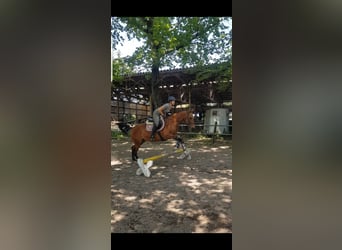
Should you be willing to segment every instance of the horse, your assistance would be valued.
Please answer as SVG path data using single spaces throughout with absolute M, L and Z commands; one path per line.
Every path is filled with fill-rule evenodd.
M 165 141 L 170 139 L 174 139 L 178 142 L 182 142 L 184 144 L 181 138 L 177 134 L 179 128 L 179 124 L 182 123 L 188 124 L 191 128 L 195 128 L 194 121 L 194 116 L 192 111 L 180 111 L 173 114 L 165 119 L 165 125 L 163 129 L 155 134 L 154 141 Z M 138 124 L 132 128 L 130 132 L 131 136 L 131 140 L 133 144 L 131 148 L 132 152 L 132 160 L 137 162 L 138 157 L 137 153 L 142 144 L 147 141 L 151 141 L 150 137 L 152 132 L 146 130 L 145 123 L 141 123 L 143 124 Z

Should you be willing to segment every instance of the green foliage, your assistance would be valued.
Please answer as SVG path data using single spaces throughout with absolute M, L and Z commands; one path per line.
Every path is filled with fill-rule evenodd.
M 196 74 L 195 82 L 216 81 L 218 84 L 218 91 L 222 92 L 226 91 L 229 87 L 231 83 L 232 75 L 232 67 L 231 60 L 227 62 L 220 63 L 198 67 L 189 70 L 189 72 L 192 72 Z
M 113 78 L 113 82 L 117 83 L 121 83 L 124 78 L 124 74 L 125 75 L 132 73 L 132 71 L 124 60 L 125 59 L 119 58 L 114 60 L 113 59 L 112 66 L 113 64 L 112 74 Z
M 137 39 L 144 42 L 142 46 L 137 49 L 128 62 L 129 62 L 133 69 L 142 68 L 146 71 L 150 71 L 152 65 L 156 65 L 160 68 L 165 67 L 173 68 L 177 66 L 182 68 L 218 62 L 229 61 L 231 53 L 232 34 L 229 25 L 231 17 L 116 17 L 112 23 L 112 30 L 119 26 L 116 31 L 123 29 L 127 34 L 128 39 Z
M 126 138 L 128 137 L 122 133 L 124 132 L 118 131 L 113 131 L 112 129 L 111 134 L 111 138 L 113 139 L 120 140 Z
M 112 46 L 114 50 L 118 44 L 122 44 L 123 36 L 122 38 L 123 25 L 119 20 L 119 18 L 117 17 L 112 17 L 111 22 L 111 27 L 112 45 Z
M 217 78 L 218 84 L 218 91 L 221 92 L 225 92 L 230 87 L 232 80 L 232 65 L 230 61 L 227 69 L 222 69 L 220 73 L 219 71 L 219 77 Z

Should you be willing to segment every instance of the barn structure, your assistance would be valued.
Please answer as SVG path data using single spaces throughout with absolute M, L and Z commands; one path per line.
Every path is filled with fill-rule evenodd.
M 222 72 L 230 69 L 229 63 L 222 63 L 218 64 L 213 64 L 201 67 L 197 67 L 181 69 L 165 70 L 159 72 L 158 94 L 161 100 L 167 100 L 167 97 L 171 95 L 176 97 L 176 112 L 190 107 L 195 110 L 196 131 L 200 132 L 203 128 L 204 116 L 207 110 L 213 108 L 227 108 L 232 114 L 232 83 L 231 78 L 222 77 Z M 149 116 L 151 116 L 151 106 L 150 97 L 151 93 L 150 72 L 125 75 L 121 81 L 113 81 L 112 86 L 111 101 L 112 105 L 111 110 L 112 121 L 117 122 L 133 120 L 136 122 L 141 122 Z

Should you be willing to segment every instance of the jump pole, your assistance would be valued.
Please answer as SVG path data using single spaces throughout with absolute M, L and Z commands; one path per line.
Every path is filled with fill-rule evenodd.
M 170 155 L 183 152 L 183 153 L 184 154 L 179 157 L 176 158 L 180 159 L 184 159 L 187 155 L 189 160 L 190 159 L 191 159 L 190 153 L 188 149 L 185 150 L 181 148 L 180 148 L 170 153 L 165 153 L 147 158 L 145 159 L 138 158 L 137 163 L 139 167 L 136 172 L 137 175 L 141 175 L 143 173 L 146 177 L 150 177 L 151 173 L 149 169 L 153 164 L 153 161 L 167 156 Z

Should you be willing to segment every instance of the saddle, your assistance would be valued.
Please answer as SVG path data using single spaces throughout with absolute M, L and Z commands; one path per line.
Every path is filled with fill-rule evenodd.
M 152 117 L 148 117 L 146 120 L 145 125 L 146 131 L 150 131 L 151 133 L 153 126 L 153 119 Z M 163 117 L 161 115 L 160 120 L 157 128 L 157 132 L 161 131 L 161 129 L 162 131 L 165 125 L 165 121 Z

